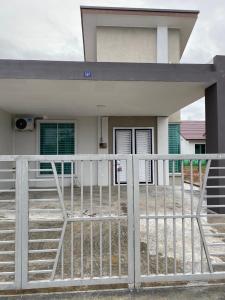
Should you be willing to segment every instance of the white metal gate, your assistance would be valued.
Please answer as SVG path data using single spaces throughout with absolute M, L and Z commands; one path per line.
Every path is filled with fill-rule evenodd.
M 184 156 L 180 155 L 137 155 L 133 158 L 134 178 L 134 205 L 135 239 L 135 285 L 139 286 L 143 283 L 151 282 L 172 281 L 209 280 L 225 278 L 225 213 L 217 210 L 225 208 L 225 155 L 188 155 Z M 147 164 L 150 160 L 154 166 L 154 174 L 155 182 L 152 186 L 147 182 L 139 185 L 139 160 L 143 161 Z M 172 172 L 168 178 L 168 164 L 172 164 Z M 175 165 L 179 165 L 180 173 L 175 173 Z M 213 201 L 220 199 L 222 203 L 214 205 Z M 208 199 L 213 200 L 210 204 Z
M 77 155 L 73 156 L 0 156 L 0 289 L 20 289 L 80 285 L 127 284 L 131 287 L 138 287 L 143 283 L 151 282 L 225 279 L 225 163 L 225 155 L 199 155 L 191 156 L 171 155 L 167 156 L 151 155 Z M 113 184 L 113 171 L 116 161 L 126 161 L 127 185 L 121 184 L 118 174 L 118 184 Z M 153 167 L 153 184 L 146 178 L 146 183 L 139 183 L 140 161 L 147 166 L 151 163 Z M 172 165 L 172 173 L 168 174 L 168 164 Z M 180 173 L 175 173 L 175 168 L 178 164 Z

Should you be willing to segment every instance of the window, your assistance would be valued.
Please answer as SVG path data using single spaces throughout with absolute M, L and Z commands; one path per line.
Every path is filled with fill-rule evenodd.
M 205 144 L 195 144 L 195 154 L 205 154 L 206 152 Z
M 169 154 L 180 154 L 180 124 L 169 124 Z M 180 161 L 175 161 L 174 166 L 174 171 L 177 173 L 181 172 L 181 165 Z M 170 161 L 169 164 L 169 172 L 172 173 L 173 169 L 172 161 Z
M 40 144 L 40 155 L 71 155 L 75 153 L 75 127 L 74 123 L 70 122 L 40 122 L 40 134 L 39 138 Z M 48 163 L 40 163 L 40 169 L 42 169 L 41 174 L 52 174 L 52 171 L 44 171 L 44 169 L 51 169 L 51 165 Z M 64 174 L 71 174 L 71 163 L 64 163 Z M 62 173 L 61 166 L 61 162 L 56 164 L 57 173 L 60 174 Z

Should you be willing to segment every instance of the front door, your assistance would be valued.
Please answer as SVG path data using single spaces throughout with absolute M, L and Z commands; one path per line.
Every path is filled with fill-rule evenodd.
M 141 128 L 114 128 L 114 154 L 153 154 L 153 128 L 145 128 L 139 127 Z M 151 161 L 139 160 L 139 179 L 140 183 L 152 183 L 153 181 L 152 169 L 152 165 Z M 119 160 L 115 162 L 114 181 L 116 184 L 121 183 L 126 183 L 127 179 L 126 161 Z

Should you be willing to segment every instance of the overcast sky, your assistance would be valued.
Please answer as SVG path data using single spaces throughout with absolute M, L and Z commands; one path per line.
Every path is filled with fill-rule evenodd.
M 83 54 L 80 15 L 79 5 L 95 5 L 118 6 L 136 7 L 157 8 L 194 9 L 200 10 L 200 15 L 182 58 L 182 63 L 209 63 L 216 54 L 225 54 L 225 24 L 224 20 L 225 12 L 225 0 L 190 0 L 186 1 L 180 0 L 86 0 L 81 1 L 77 0 L 0 0 L 0 58 L 21 59 L 60 60 L 83 60 Z M 182 119 L 204 119 L 204 101 L 203 99 L 182 110 Z

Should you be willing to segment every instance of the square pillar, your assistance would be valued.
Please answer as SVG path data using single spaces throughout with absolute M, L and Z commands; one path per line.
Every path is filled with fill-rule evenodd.
M 109 153 L 108 144 L 108 117 L 99 117 L 98 120 L 98 154 L 107 154 Z M 108 161 L 103 161 L 98 163 L 98 185 L 107 186 L 108 184 Z M 102 143 L 105 145 L 104 146 L 100 144 Z M 102 141 L 101 139 L 102 137 Z
M 167 155 L 168 153 L 168 117 L 157 117 L 157 142 L 158 140 L 157 147 L 157 153 L 160 154 L 164 155 L 163 154 Z M 164 183 L 163 176 L 163 161 L 158 161 L 158 171 L 157 169 L 158 175 L 158 185 L 162 185 L 164 184 L 168 185 L 169 183 L 169 166 L 168 161 L 166 161 L 165 166 L 165 181 Z
M 214 66 L 218 73 L 218 78 L 217 82 L 205 89 L 205 94 L 206 120 L 206 153 L 225 153 L 225 78 L 224 80 L 225 72 L 225 58 L 219 56 L 214 58 Z M 225 205 L 225 197 L 222 196 L 225 195 L 225 188 L 218 187 L 220 186 L 225 186 L 225 179 L 221 178 L 217 179 L 209 179 L 207 183 L 208 186 L 219 186 L 216 188 L 211 188 L 207 190 L 207 195 L 216 196 L 212 198 L 207 198 L 207 205 Z M 225 159 L 220 161 L 213 161 L 212 167 L 220 167 L 217 169 L 211 169 L 209 172 L 209 176 L 225 176 Z M 218 213 L 225 213 L 225 208 L 220 207 L 210 208 L 210 209 Z M 215 197 L 218 195 L 219 197 Z

